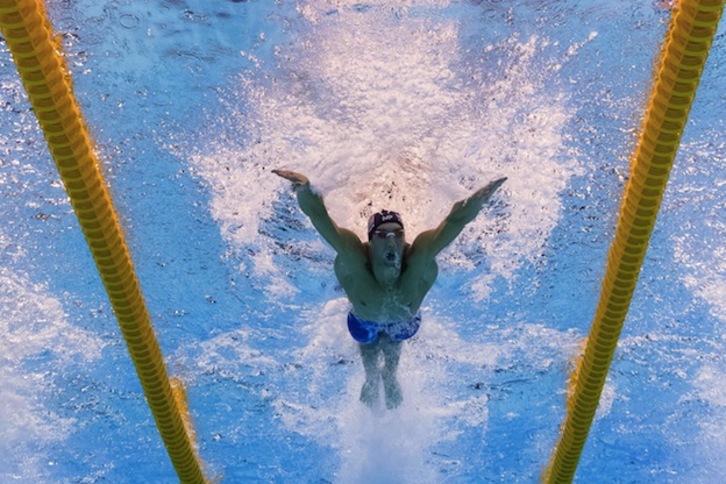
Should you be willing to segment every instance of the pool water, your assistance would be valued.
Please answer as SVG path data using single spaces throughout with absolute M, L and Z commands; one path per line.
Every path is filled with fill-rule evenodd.
M 184 380 L 206 474 L 223 482 L 536 482 L 547 465 L 563 422 L 566 381 L 592 321 L 629 166 L 670 15 L 670 1 L 329 1 L 49 0 L 48 9 L 73 75 L 75 92 L 93 136 L 170 373 Z M 89 252 L 3 40 L 0 44 L 0 421 L 0 482 L 176 482 L 176 477 L 159 436 Z M 726 34 L 722 21 L 697 94 L 598 411 L 576 475 L 576 482 L 719 482 L 726 469 L 726 213 Z M 402 212 L 409 238 L 439 223 L 453 204 L 497 176 L 510 178 L 485 210 L 439 258 L 440 277 L 424 303 L 422 330 L 404 346 L 399 373 L 405 403 L 394 411 L 365 407 L 358 399 L 364 375 L 357 348 L 344 326 L 349 305 L 332 272 L 334 254 L 300 211 L 288 184 L 271 173 L 272 168 L 294 169 L 309 176 L 337 223 L 364 236 L 367 216 L 384 207 Z

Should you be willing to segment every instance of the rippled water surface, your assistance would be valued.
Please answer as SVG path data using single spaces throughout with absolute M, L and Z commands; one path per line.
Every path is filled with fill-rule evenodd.
M 535 482 L 546 467 L 563 421 L 566 379 L 592 320 L 606 260 L 657 57 L 670 18 L 669 1 L 322 1 L 48 0 L 48 10 L 63 46 L 78 98 L 96 144 L 170 372 L 186 382 L 201 455 L 209 475 L 225 482 Z M 0 44 L 0 407 L 0 482 L 172 482 L 176 480 L 91 258 L 3 40 Z M 725 474 L 726 428 L 726 134 L 726 36 L 722 22 L 696 97 L 597 416 L 578 469 L 576 482 L 717 482 Z M 399 370 L 405 402 L 397 411 L 370 410 L 357 400 L 363 375 L 357 349 L 344 326 L 347 302 L 332 272 L 333 254 L 297 207 L 289 186 L 269 171 L 277 167 L 304 172 L 323 195 L 336 222 L 364 236 L 366 217 L 383 207 L 402 211 L 409 237 L 438 223 L 454 203 L 497 176 L 510 177 L 491 204 L 439 258 L 440 277 L 424 304 L 422 331 L 405 345 Z

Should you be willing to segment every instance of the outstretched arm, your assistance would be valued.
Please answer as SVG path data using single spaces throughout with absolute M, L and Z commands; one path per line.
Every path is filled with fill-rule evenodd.
M 440 252 L 447 246 L 459 235 L 466 225 L 474 219 L 493 194 L 508 178 L 504 177 L 493 181 L 473 194 L 469 198 L 455 203 L 447 217 L 441 222 L 437 228 L 423 232 L 417 237 L 412 245 L 412 251 L 428 253 L 434 256 Z
M 310 185 L 309 179 L 300 173 L 284 170 L 272 170 L 272 172 L 292 182 L 297 196 L 298 202 L 302 210 L 310 219 L 316 229 L 322 236 L 333 248 L 336 252 L 341 253 L 353 247 L 361 247 L 362 243 L 356 234 L 349 230 L 339 227 L 332 219 L 329 215 L 321 196 L 313 191 Z

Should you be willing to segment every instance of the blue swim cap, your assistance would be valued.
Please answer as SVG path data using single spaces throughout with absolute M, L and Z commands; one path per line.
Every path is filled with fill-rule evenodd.
M 399 224 L 403 229 L 404 227 L 401 217 L 399 213 L 394 211 L 382 210 L 382 211 L 374 214 L 369 218 L 368 225 L 368 236 L 369 240 L 371 239 L 374 231 L 381 225 L 387 223 L 395 223 Z

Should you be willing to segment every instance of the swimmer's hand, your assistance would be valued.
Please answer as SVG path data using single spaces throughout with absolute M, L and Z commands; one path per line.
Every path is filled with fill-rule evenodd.
M 421 232 L 413 242 L 411 250 L 434 256 L 439 253 L 446 247 L 455 240 L 467 224 L 473 220 L 495 192 L 508 178 L 502 177 L 491 182 L 471 195 L 467 199 L 456 202 L 447 216 L 437 228 Z
M 292 182 L 295 188 L 305 186 L 309 186 L 310 182 L 307 177 L 299 173 L 291 171 L 285 170 L 278 170 L 276 169 L 271 172 Z
M 447 217 L 448 221 L 453 223 L 466 224 L 472 221 L 498 188 L 507 180 L 507 177 L 502 177 L 491 182 L 482 188 L 478 190 L 467 199 L 457 202 L 453 207 L 450 213 Z
M 308 178 L 302 174 L 286 170 L 282 170 L 274 169 L 273 173 L 292 182 L 294 189 L 300 208 L 310 219 L 313 225 L 328 243 L 340 254 L 341 251 L 348 250 L 347 245 L 353 244 L 357 243 L 357 247 L 362 248 L 362 244 L 359 238 L 353 233 L 344 229 L 339 228 L 331 218 L 324 203 L 322 195 L 313 189 Z
M 484 187 L 480 189 L 471 196 L 471 201 L 480 201 L 482 204 L 489 200 L 489 199 L 494 193 L 507 179 L 507 177 L 503 177 L 492 181 Z

